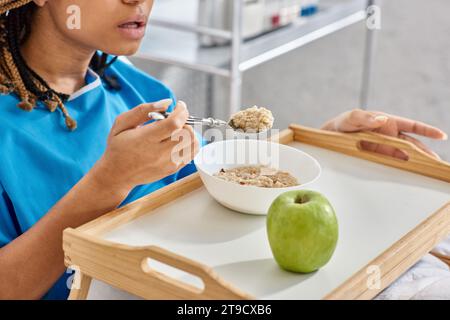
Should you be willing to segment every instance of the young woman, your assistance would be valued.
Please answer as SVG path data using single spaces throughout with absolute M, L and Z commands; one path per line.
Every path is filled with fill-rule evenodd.
M 195 167 L 171 162 L 172 150 L 177 143 L 170 140 L 173 131 L 186 130 L 191 138 L 182 142 L 181 154 L 187 164 L 192 160 L 199 147 L 191 128 L 185 125 L 188 113 L 185 103 L 176 101 L 172 92 L 161 83 L 131 66 L 111 57 L 136 53 L 144 34 L 154 0 L 0 0 L 0 89 L 3 94 L 0 101 L 0 298 L 48 298 L 65 299 L 68 294 L 62 248 L 62 231 L 68 227 L 77 227 L 113 209 L 150 193 L 195 171 Z M 326 123 L 324 129 L 344 131 L 372 130 L 410 140 L 428 152 L 433 153 L 418 141 L 403 134 L 408 131 L 440 140 L 446 136 L 439 129 L 414 121 L 380 113 L 354 110 Z M 168 119 L 149 124 L 147 114 L 151 111 L 162 111 L 169 109 L 174 110 Z M 80 28 L 67 25 L 68 11 L 75 6 L 81 10 Z M 370 150 L 402 156 L 398 151 L 381 146 L 367 145 Z

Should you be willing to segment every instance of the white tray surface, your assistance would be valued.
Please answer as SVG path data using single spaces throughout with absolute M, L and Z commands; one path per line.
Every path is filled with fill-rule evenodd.
M 320 299 L 337 287 L 448 202 L 450 201 L 450 184 L 404 171 L 388 167 L 293 141 L 290 145 L 313 155 L 322 165 L 324 173 L 314 188 L 326 195 L 335 208 L 339 220 L 340 234 L 338 246 L 330 263 L 316 273 L 306 275 L 290 273 L 280 269 L 273 259 L 267 239 L 264 216 L 252 216 L 233 212 L 215 202 L 203 187 L 146 215 L 116 229 L 104 236 L 106 240 L 135 246 L 156 245 L 212 267 L 225 280 L 255 297 L 263 299 Z M 131 297 L 103 284 L 93 283 L 89 298 L 126 298 Z M 169 272 L 172 276 L 194 283 L 191 278 Z

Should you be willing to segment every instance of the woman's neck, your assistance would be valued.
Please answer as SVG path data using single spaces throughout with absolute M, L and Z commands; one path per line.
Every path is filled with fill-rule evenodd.
M 42 78 L 43 78 L 52 89 L 58 92 L 66 94 L 72 94 L 84 86 L 86 73 L 95 50 L 83 48 L 69 40 L 64 38 L 52 22 L 43 24 L 39 21 L 53 21 L 48 17 L 41 17 L 37 13 L 32 25 L 31 33 L 21 48 L 21 52 L 28 66 Z M 41 14 L 45 15 L 46 11 Z

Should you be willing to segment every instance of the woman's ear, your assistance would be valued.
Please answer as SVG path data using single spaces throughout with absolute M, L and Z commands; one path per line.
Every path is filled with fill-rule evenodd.
M 33 0 L 33 1 L 37 6 L 42 7 L 49 1 L 47 0 Z

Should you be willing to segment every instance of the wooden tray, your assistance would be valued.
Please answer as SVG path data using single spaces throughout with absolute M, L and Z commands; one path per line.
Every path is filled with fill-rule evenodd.
M 239 214 L 222 207 L 209 196 L 197 174 L 193 175 L 101 217 L 81 227 L 64 231 L 63 244 L 66 266 L 76 266 L 76 285 L 71 292 L 70 299 L 87 299 L 92 278 L 95 289 L 88 297 L 108 298 L 98 288 L 105 287 L 149 299 L 371 299 L 396 279 L 450 233 L 450 165 L 432 158 L 409 142 L 372 133 L 345 134 L 318 130 L 292 125 L 277 137 L 278 141 L 306 151 L 316 157 L 323 167 L 323 174 L 316 188 L 327 196 L 335 207 L 340 225 L 340 237 L 337 249 L 330 263 L 316 273 L 305 275 L 282 271 L 273 260 L 266 236 L 265 217 Z M 362 140 L 394 146 L 407 152 L 410 160 L 405 161 L 360 150 L 359 145 Z M 148 264 L 148 259 L 162 263 L 158 266 Z M 180 269 L 188 274 L 180 274 Z

